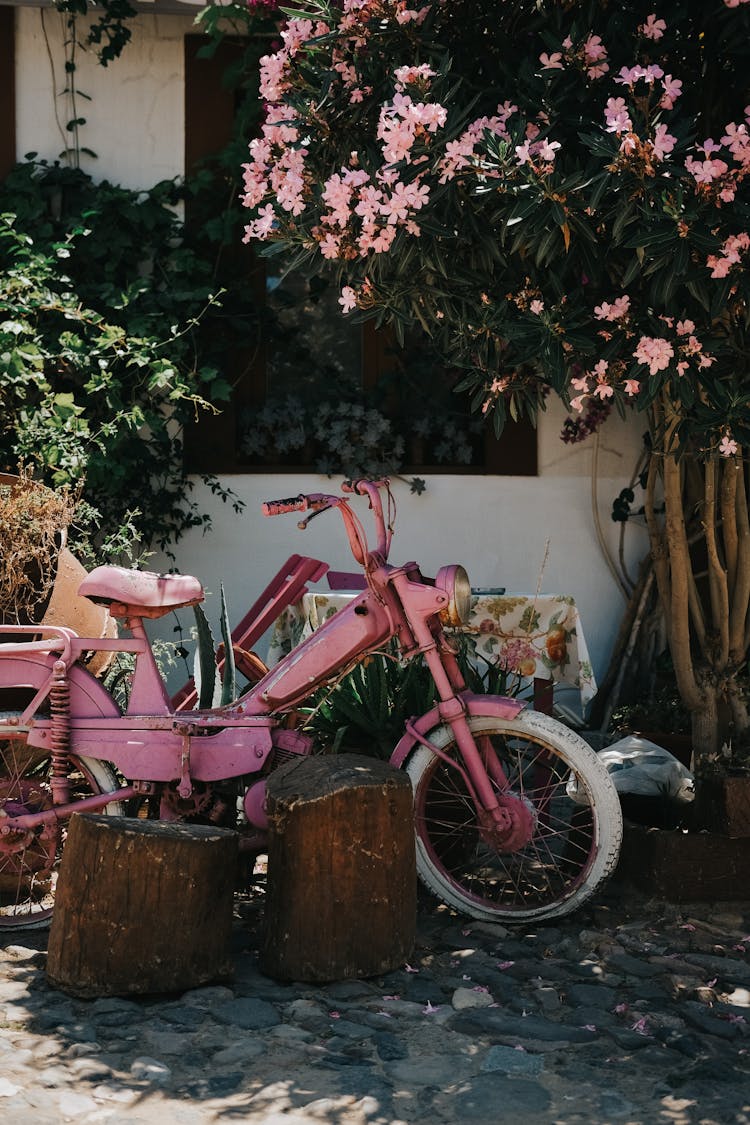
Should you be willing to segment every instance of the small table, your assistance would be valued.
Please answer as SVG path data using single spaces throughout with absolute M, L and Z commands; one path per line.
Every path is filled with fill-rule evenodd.
M 480 666 L 483 661 L 501 665 L 517 672 L 522 681 L 533 681 L 535 706 L 538 710 L 551 711 L 554 684 L 566 684 L 578 688 L 583 709 L 596 693 L 596 685 L 578 611 L 573 597 L 566 595 L 538 594 L 483 593 L 473 595 L 470 619 L 460 631 L 466 638 Z M 295 604 L 287 607 L 275 621 L 266 662 L 271 667 L 356 594 L 350 592 L 308 592 Z

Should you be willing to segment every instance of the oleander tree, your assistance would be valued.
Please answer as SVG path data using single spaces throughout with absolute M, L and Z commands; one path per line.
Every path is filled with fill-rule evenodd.
M 277 50 L 261 59 L 260 88 L 267 114 L 245 165 L 246 236 L 269 254 L 292 250 L 298 268 L 334 275 L 344 315 L 393 325 L 398 335 L 417 323 L 432 337 L 449 363 L 461 367 L 476 406 L 501 430 L 507 416 L 534 415 L 552 390 L 571 408 L 567 439 L 583 436 L 611 410 L 642 412 L 648 435 L 645 506 L 655 576 L 679 692 L 692 717 L 695 754 L 704 760 L 748 730 L 747 683 L 750 589 L 747 453 L 750 434 L 748 311 L 750 248 L 750 0 L 505 0 L 341 0 L 306 0 L 301 11 L 288 12 Z

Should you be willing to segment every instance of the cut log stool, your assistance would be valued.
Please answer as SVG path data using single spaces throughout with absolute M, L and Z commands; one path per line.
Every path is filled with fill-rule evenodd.
M 172 992 L 199 986 L 231 972 L 229 949 L 238 848 L 237 833 L 209 826 L 100 815 L 84 814 L 72 816 L 61 863 L 48 947 L 47 976 L 50 985 L 77 996 L 87 997 Z
M 263 973 L 276 979 L 314 982 L 373 976 L 400 967 L 413 951 L 416 925 L 416 875 L 412 788 L 408 776 L 386 763 L 359 755 L 348 754 L 306 758 L 285 764 L 270 775 L 267 785 L 267 806 L 270 825 L 266 917 L 260 964 Z

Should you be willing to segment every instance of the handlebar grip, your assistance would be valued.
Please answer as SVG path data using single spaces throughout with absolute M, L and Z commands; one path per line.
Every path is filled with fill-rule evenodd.
M 301 494 L 295 497 L 263 502 L 261 506 L 263 516 L 270 516 L 292 512 L 306 511 L 309 507 L 309 502 L 306 496 Z

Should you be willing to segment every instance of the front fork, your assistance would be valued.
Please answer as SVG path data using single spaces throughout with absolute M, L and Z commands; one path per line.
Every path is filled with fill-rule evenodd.
M 529 843 L 536 829 L 536 819 L 531 808 L 520 796 L 511 792 L 508 779 L 488 739 L 484 753 L 479 747 L 469 724 L 465 705 L 456 692 L 465 686 L 453 653 L 441 635 L 422 654 L 433 676 L 440 699 L 437 708 L 440 716 L 452 729 L 458 751 L 459 762 L 447 755 L 419 732 L 411 722 L 406 724 L 407 731 L 418 741 L 460 773 L 476 809 L 480 833 L 484 841 L 496 850 L 517 851 Z M 446 645 L 446 652 L 437 651 L 440 644 Z

